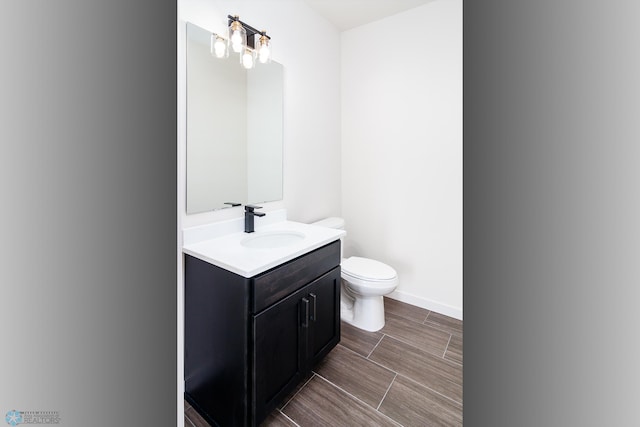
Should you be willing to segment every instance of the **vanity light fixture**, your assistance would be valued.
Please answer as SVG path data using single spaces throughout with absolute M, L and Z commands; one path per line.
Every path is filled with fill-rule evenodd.
M 228 38 L 215 33 L 211 34 L 211 54 L 219 58 L 224 58 L 228 57 L 230 51 L 239 54 L 240 64 L 246 69 L 252 69 L 257 61 L 264 64 L 270 62 L 272 57 L 271 39 L 264 30 L 260 31 L 241 21 L 237 15 L 234 16 L 228 15 Z

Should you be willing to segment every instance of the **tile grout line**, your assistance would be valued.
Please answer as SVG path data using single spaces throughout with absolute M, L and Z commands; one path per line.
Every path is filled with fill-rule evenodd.
M 439 357 L 437 354 L 433 352 L 415 345 L 402 339 L 389 335 L 383 334 L 382 340 L 385 336 L 393 340 L 399 341 L 404 344 L 435 357 Z M 456 365 L 452 367 L 464 367 L 463 363 L 458 362 L 444 357 L 440 357 L 444 361 L 447 363 Z M 368 357 L 373 353 L 373 349 L 370 354 L 365 359 L 374 363 L 392 372 L 396 373 L 396 371 L 386 366 L 385 366 L 374 360 Z M 364 357 L 359 353 L 343 345 L 343 347 L 356 354 L 362 357 Z M 446 353 L 446 347 L 445 350 Z
M 451 327 L 444 326 L 440 324 L 425 320 L 421 325 L 429 327 L 441 332 L 447 333 L 451 335 L 455 335 L 460 337 L 461 339 L 463 335 L 463 333 L 458 331 L 455 329 Z
M 430 312 L 428 312 L 424 319 L 421 321 L 417 319 L 415 315 L 404 315 L 400 313 L 392 311 L 387 311 L 385 308 L 385 314 L 387 313 L 401 318 L 405 320 L 420 324 L 424 324 L 428 317 Z
M 415 343 L 409 342 L 408 340 L 391 335 L 385 333 L 383 337 L 386 336 L 390 338 L 401 342 L 414 348 L 428 353 L 434 356 L 439 356 L 438 354 L 433 351 L 426 348 L 421 347 Z M 450 360 L 446 359 L 444 359 L 448 361 Z M 445 349 L 446 351 L 446 346 Z M 369 357 L 368 355 L 367 358 Z
M 368 359 L 369 357 L 377 347 L 380 343 L 386 334 L 383 333 L 379 340 L 374 347 L 365 358 Z
M 287 415 L 283 412 L 282 411 L 281 409 L 277 409 L 278 412 L 294 424 L 295 426 L 299 427 L 301 426 L 297 423 Z
M 390 389 L 398 375 L 398 373 L 396 373 L 393 379 L 389 385 L 386 391 L 378 405 L 376 409 L 376 411 L 379 411 L 380 413 L 379 409 L 382 403 L 386 397 Z
M 451 326 L 442 325 L 442 324 L 437 322 L 437 321 L 434 322 L 429 319 L 429 315 L 433 312 L 429 312 L 429 313 L 426 317 L 421 323 L 422 324 L 426 326 L 429 326 L 442 331 L 450 334 L 462 336 L 464 332 L 460 331 L 459 331 L 455 328 Z
M 363 358 L 368 361 L 384 369 L 397 375 L 398 373 L 388 367 L 383 365 L 376 361 L 371 359 L 369 359 L 349 348 L 342 346 L 342 347 L 356 355 Z
M 185 416 L 185 420 L 187 420 L 192 427 L 195 427 L 195 425 L 190 418 L 191 417 Z
M 372 359 L 365 359 L 370 361 L 383 368 L 389 371 L 393 372 L 397 375 L 400 375 L 405 378 L 409 379 L 413 382 L 429 389 L 440 395 L 449 399 L 455 402 L 457 401 L 435 390 L 430 387 L 415 380 L 405 375 L 401 374 L 393 369 L 378 362 Z M 455 368 L 459 367 L 463 369 L 463 364 L 447 359 L 441 358 L 443 362 L 452 365 L 457 365 L 451 367 Z M 437 358 L 437 355 L 414 346 L 407 343 L 401 340 L 397 340 L 407 345 L 409 345 L 432 356 Z M 386 336 L 391 339 L 397 339 L 391 336 L 385 334 L 383 337 Z M 363 356 L 352 350 L 347 348 L 350 351 L 362 357 Z
M 312 371 L 313 373 L 309 379 L 300 387 L 292 397 L 288 400 L 287 401 L 279 410 L 282 412 L 282 409 L 284 409 L 300 392 L 311 380 L 316 375 L 315 371 Z
M 408 380 L 416 384 L 417 385 L 427 389 L 434 393 L 435 393 L 444 398 L 462 406 L 463 406 L 463 402 L 450 397 L 426 385 L 421 383 L 410 377 L 404 375 L 398 374 L 399 375 Z
M 376 410 L 370 405 L 360 399 L 329 380 L 322 376 L 323 375 L 316 374 L 318 377 L 331 385 L 349 396 L 366 407 L 373 409 L 377 413 L 381 415 L 396 424 L 402 426 L 400 423 L 383 413 Z
M 450 336 L 442 356 L 443 360 L 444 359 L 450 343 L 452 338 L 452 334 L 450 334 Z
M 453 333 L 456 335 L 462 335 L 462 331 L 458 332 L 454 327 L 444 325 L 438 322 L 437 320 L 432 322 L 429 318 L 434 312 L 433 310 L 423 309 L 428 312 L 424 319 L 421 321 L 416 320 L 415 318 L 410 316 L 406 316 L 400 313 L 385 309 L 385 313 L 389 313 L 395 316 L 397 316 L 410 321 L 428 326 L 433 326 L 442 331 L 449 333 Z M 435 313 L 444 317 L 449 318 L 455 321 L 462 321 L 453 317 L 439 313 Z M 397 301 L 403 304 L 407 304 L 400 301 Z
M 396 340 L 402 343 L 410 346 L 416 349 L 427 353 L 435 357 L 439 357 L 438 355 L 426 349 L 417 346 L 402 339 L 397 338 L 391 335 L 383 334 L 383 336 L 379 342 L 369 354 L 365 359 L 374 363 L 392 372 L 397 373 L 396 371 L 374 360 L 369 358 L 375 349 L 385 336 L 391 339 Z M 465 366 L 461 363 L 447 358 L 441 357 L 442 360 L 448 363 L 455 365 L 457 365 L 453 367 L 461 367 Z M 359 353 L 343 345 L 342 347 L 361 357 L 365 357 Z M 447 348 L 445 347 L 445 353 Z
M 459 332 L 453 328 L 441 325 L 441 324 L 428 321 L 428 318 L 423 321 L 424 322 L 419 322 L 415 320 L 405 318 L 401 316 L 395 315 L 395 316 L 399 317 L 403 320 L 408 321 L 417 325 L 423 326 L 431 329 L 438 332 L 450 335 L 454 335 L 458 336 L 462 339 L 462 332 Z
M 451 328 L 441 327 L 443 326 L 429 322 L 427 322 L 423 324 L 423 325 L 434 329 L 438 331 L 442 332 L 459 337 L 461 339 L 463 338 L 463 334 Z
M 426 316 L 424 320 L 420 321 L 414 317 L 407 317 L 397 313 L 391 312 L 385 312 L 385 314 L 391 314 L 391 315 L 416 324 L 420 324 L 424 325 L 424 323 L 427 319 L 429 315 Z
M 429 311 L 425 317 L 425 318 L 422 322 L 422 324 L 426 324 L 427 320 L 428 320 L 430 315 L 433 312 Z

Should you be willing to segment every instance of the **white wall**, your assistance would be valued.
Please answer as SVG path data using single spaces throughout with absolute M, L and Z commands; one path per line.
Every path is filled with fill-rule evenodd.
M 394 298 L 462 319 L 462 0 L 438 0 L 420 7 L 342 33 L 341 93 L 342 105 L 342 206 L 348 234 L 345 246 L 346 255 L 361 255 L 386 262 L 398 271 L 400 282 Z

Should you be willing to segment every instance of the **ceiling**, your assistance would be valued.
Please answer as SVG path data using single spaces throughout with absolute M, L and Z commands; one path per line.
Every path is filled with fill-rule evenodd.
M 326 19 L 332 23 L 341 31 L 345 31 L 404 11 L 430 2 L 435 0 L 303 0 L 306 4 Z

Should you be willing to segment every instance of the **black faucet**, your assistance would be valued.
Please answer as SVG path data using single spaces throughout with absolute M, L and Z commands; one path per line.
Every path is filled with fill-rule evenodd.
M 250 233 L 254 232 L 254 216 L 262 217 L 266 215 L 265 213 L 254 212 L 254 209 L 261 209 L 261 206 L 249 205 L 245 205 L 245 228 L 244 233 Z

